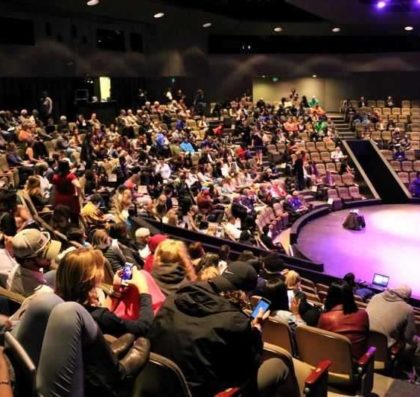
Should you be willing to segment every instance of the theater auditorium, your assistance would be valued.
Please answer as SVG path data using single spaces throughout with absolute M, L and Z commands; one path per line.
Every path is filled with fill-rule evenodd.
M 417 397 L 420 393 L 420 0 L 0 0 L 0 397 Z

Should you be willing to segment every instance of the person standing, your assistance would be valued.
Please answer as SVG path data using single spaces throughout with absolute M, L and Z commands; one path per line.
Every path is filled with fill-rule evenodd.
M 47 91 L 43 91 L 42 93 L 41 102 L 41 108 L 40 115 L 45 125 L 47 121 L 47 120 L 52 117 L 53 107 L 53 100 L 48 95 Z

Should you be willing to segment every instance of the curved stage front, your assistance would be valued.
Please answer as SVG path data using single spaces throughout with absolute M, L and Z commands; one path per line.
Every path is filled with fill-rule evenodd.
M 380 205 L 360 208 L 360 214 L 364 215 L 367 227 L 361 231 L 351 231 L 343 228 L 342 224 L 349 213 L 349 209 L 334 212 L 309 222 L 300 230 L 297 247 L 305 256 L 313 261 L 324 264 L 324 272 L 334 276 L 341 277 L 348 272 L 353 272 L 357 278 L 371 283 L 374 272 L 390 276 L 389 287 L 393 287 L 400 283 L 407 283 L 413 288 L 413 298 L 420 299 L 420 206 L 412 204 L 404 205 Z

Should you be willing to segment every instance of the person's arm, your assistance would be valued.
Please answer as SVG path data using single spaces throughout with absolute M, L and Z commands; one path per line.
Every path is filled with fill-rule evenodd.
M 0 348 L 0 395 L 3 397 L 13 397 L 13 392 L 11 384 L 9 371 L 7 363 L 4 356 L 3 349 L 4 348 Z

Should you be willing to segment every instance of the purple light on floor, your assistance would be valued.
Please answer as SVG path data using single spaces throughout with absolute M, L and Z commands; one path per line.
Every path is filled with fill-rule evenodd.
M 378 1 L 376 4 L 376 8 L 381 9 L 385 8 L 387 4 L 387 2 L 383 0 L 382 1 Z

